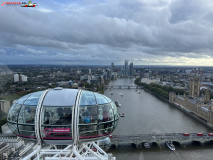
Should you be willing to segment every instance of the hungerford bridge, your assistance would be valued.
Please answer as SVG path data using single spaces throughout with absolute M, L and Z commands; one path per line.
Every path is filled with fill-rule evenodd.
M 126 88 L 131 89 L 129 88 L 134 88 L 139 89 L 137 88 L 142 88 L 142 87 L 134 85 L 107 85 L 106 84 L 105 89 L 110 88 L 110 89 L 113 88 L 117 88 L 121 89 L 122 88 Z
M 138 148 L 138 145 L 144 142 L 153 143 L 157 145 L 157 146 L 161 148 L 161 147 L 166 141 L 170 141 L 178 143 L 181 146 L 185 147 L 185 143 L 190 142 L 197 142 L 201 144 L 203 146 L 205 142 L 213 141 L 213 133 L 207 134 L 209 133 L 200 133 L 202 134 L 196 133 L 188 133 L 187 132 L 188 136 L 185 136 L 184 133 L 164 133 L 160 134 L 141 134 L 121 135 L 113 135 L 111 138 L 111 144 L 115 146 L 117 148 L 119 144 L 135 144 L 135 147 Z M 12 134 L 0 134 L 0 142 L 2 142 L 13 143 L 13 139 L 16 139 L 16 135 Z

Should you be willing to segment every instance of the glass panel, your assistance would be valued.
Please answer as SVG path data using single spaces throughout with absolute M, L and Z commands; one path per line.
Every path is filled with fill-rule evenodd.
M 71 125 L 72 117 L 72 108 L 74 107 L 43 107 L 42 116 L 43 117 L 41 121 L 42 122 L 41 124 L 58 125 Z
M 80 106 L 85 105 L 96 105 L 96 102 L 93 92 L 85 91 L 83 91 L 81 95 Z
M 19 131 L 21 135 L 21 136 L 26 137 L 32 138 L 36 138 L 35 133 L 35 126 L 19 125 L 18 128 L 19 126 Z
M 7 116 L 8 120 L 8 121 L 12 121 L 17 123 L 18 115 L 22 105 L 20 104 L 14 104 L 11 108 L 8 114 L 8 118 Z
M 82 124 L 91 123 L 91 115 L 88 109 L 88 106 L 80 106 L 79 111 L 79 124 Z
M 19 104 L 23 104 L 25 100 L 33 94 L 34 93 L 30 93 L 30 94 L 24 96 L 18 99 L 15 103 Z
M 98 119 L 98 106 L 80 106 L 79 113 L 80 113 L 79 116 L 79 124 L 94 123 L 96 123 L 97 125 Z
M 41 129 L 42 132 L 41 132 L 43 139 L 72 139 L 72 134 L 71 129 L 72 131 L 71 127 L 72 128 L 71 126 L 60 126 L 48 125 L 44 125 L 46 126 L 42 126 Z
M 38 91 L 40 92 L 36 92 L 31 95 L 24 103 L 26 105 L 36 105 L 37 107 L 38 102 L 40 98 L 40 97 L 44 91 Z
M 97 104 L 104 104 L 109 102 L 100 94 L 94 93 L 96 98 Z
M 110 134 L 113 130 L 114 122 L 106 122 L 108 123 L 103 123 L 98 125 L 98 133 L 99 137 L 101 135 L 105 136 L 104 135 Z
M 45 97 L 45 98 L 43 102 L 43 106 L 63 106 L 61 107 L 68 106 L 73 106 L 75 103 L 76 98 L 78 91 L 78 89 L 69 89 L 55 90 L 53 89 L 49 91 Z
M 16 134 L 19 134 L 17 129 L 17 125 L 16 124 L 8 123 L 8 126 L 11 131 Z
M 91 125 L 93 124 L 89 125 L 79 125 L 79 138 L 88 138 L 97 137 L 97 125 Z
M 114 102 L 111 102 L 110 104 L 112 107 L 114 114 L 117 114 L 117 107 Z
M 118 120 L 117 119 L 114 123 L 113 131 L 112 132 L 114 131 L 118 124 Z
M 116 121 L 117 120 L 119 119 L 119 114 L 118 113 L 114 115 Z
M 98 112 L 99 110 L 99 114 L 98 117 L 100 122 L 103 122 L 110 121 L 114 120 L 113 113 L 113 112 L 110 105 L 109 104 L 105 104 L 103 105 L 99 105 Z
M 34 124 L 35 120 L 36 108 L 38 106 L 29 106 L 23 105 L 19 114 L 18 124 L 19 123 L 27 123 Z
M 98 108 L 98 118 L 99 122 L 102 122 L 103 120 L 103 109 L 101 105 L 99 105 Z
M 111 102 L 112 100 L 106 96 L 103 95 L 101 95 L 105 97 L 103 98 L 106 98 L 108 102 Z

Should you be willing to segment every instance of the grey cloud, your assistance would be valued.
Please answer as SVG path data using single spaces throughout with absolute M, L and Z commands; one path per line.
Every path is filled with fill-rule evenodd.
M 0 49 L 0 53 L 6 54 L 6 51 L 4 49 Z
M 8 55 L 18 55 L 29 54 L 24 58 L 28 59 L 35 54 L 40 54 L 44 61 L 47 55 L 52 55 L 52 61 L 56 60 L 67 61 L 65 60 L 86 61 L 90 61 L 94 60 L 101 61 L 110 61 L 113 59 L 120 61 L 129 57 L 137 59 L 144 56 L 148 58 L 153 58 L 156 56 L 166 57 L 167 56 L 197 58 L 202 55 L 202 57 L 211 56 L 213 48 L 212 23 L 212 9 L 208 6 L 210 1 L 205 0 L 201 2 L 197 0 L 190 1 L 178 0 L 174 0 L 170 2 L 165 0 L 153 1 L 138 1 L 140 0 L 130 1 L 125 0 L 115 1 L 109 0 L 101 3 L 97 0 L 88 2 L 74 3 L 69 5 L 59 4 L 49 1 L 47 6 L 47 2 L 40 2 L 41 9 L 25 9 L 18 7 L 11 7 L 8 12 L 8 7 L 1 7 L 0 14 L 7 13 L 1 18 L 0 25 L 0 46 L 13 50 L 7 53 Z M 42 11 L 46 6 L 52 12 L 46 12 Z M 20 46 L 25 46 L 23 50 Z M 5 61 L 8 59 L 5 55 Z M 21 53 L 24 49 L 25 53 Z

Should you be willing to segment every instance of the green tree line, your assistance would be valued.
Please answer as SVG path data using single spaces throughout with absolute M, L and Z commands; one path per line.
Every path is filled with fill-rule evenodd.
M 176 89 L 172 87 L 164 86 L 162 86 L 158 84 L 152 83 L 148 84 L 140 82 L 139 83 L 139 79 L 138 77 L 135 81 L 135 84 L 141 86 L 142 86 L 146 89 L 154 93 L 155 93 L 160 96 L 166 99 L 169 99 L 169 92 L 175 92 L 177 94 L 183 95 L 184 93 L 187 94 L 189 94 L 184 91 L 185 90 L 180 89 Z

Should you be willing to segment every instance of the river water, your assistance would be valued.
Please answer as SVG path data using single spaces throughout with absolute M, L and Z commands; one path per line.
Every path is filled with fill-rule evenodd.
M 125 118 L 120 117 L 118 125 L 113 134 L 116 135 L 139 134 L 158 133 L 198 133 L 196 132 L 206 133 L 213 132 L 213 131 L 196 120 L 172 106 L 164 101 L 149 93 L 144 91 L 143 89 L 137 89 L 140 91 L 140 95 L 135 91 L 136 89 L 114 89 L 111 91 L 108 89 L 103 93 L 114 101 L 119 101 L 122 105 L 119 109 L 119 113 L 125 113 Z M 151 145 L 151 149 L 146 149 L 141 145 L 137 148 L 130 144 L 119 144 L 117 149 L 113 147 L 107 153 L 112 153 L 116 160 L 187 160 L 191 159 L 196 160 L 213 160 L 213 143 L 211 142 L 205 143 L 203 147 L 199 144 L 190 142 L 185 145 L 185 148 L 175 144 L 176 150 L 175 152 L 169 150 L 163 143 L 161 149 L 155 145 Z M 123 78 L 110 82 L 110 85 L 134 85 L 134 79 L 128 78 Z M 119 94 L 120 92 L 124 95 L 122 98 Z

